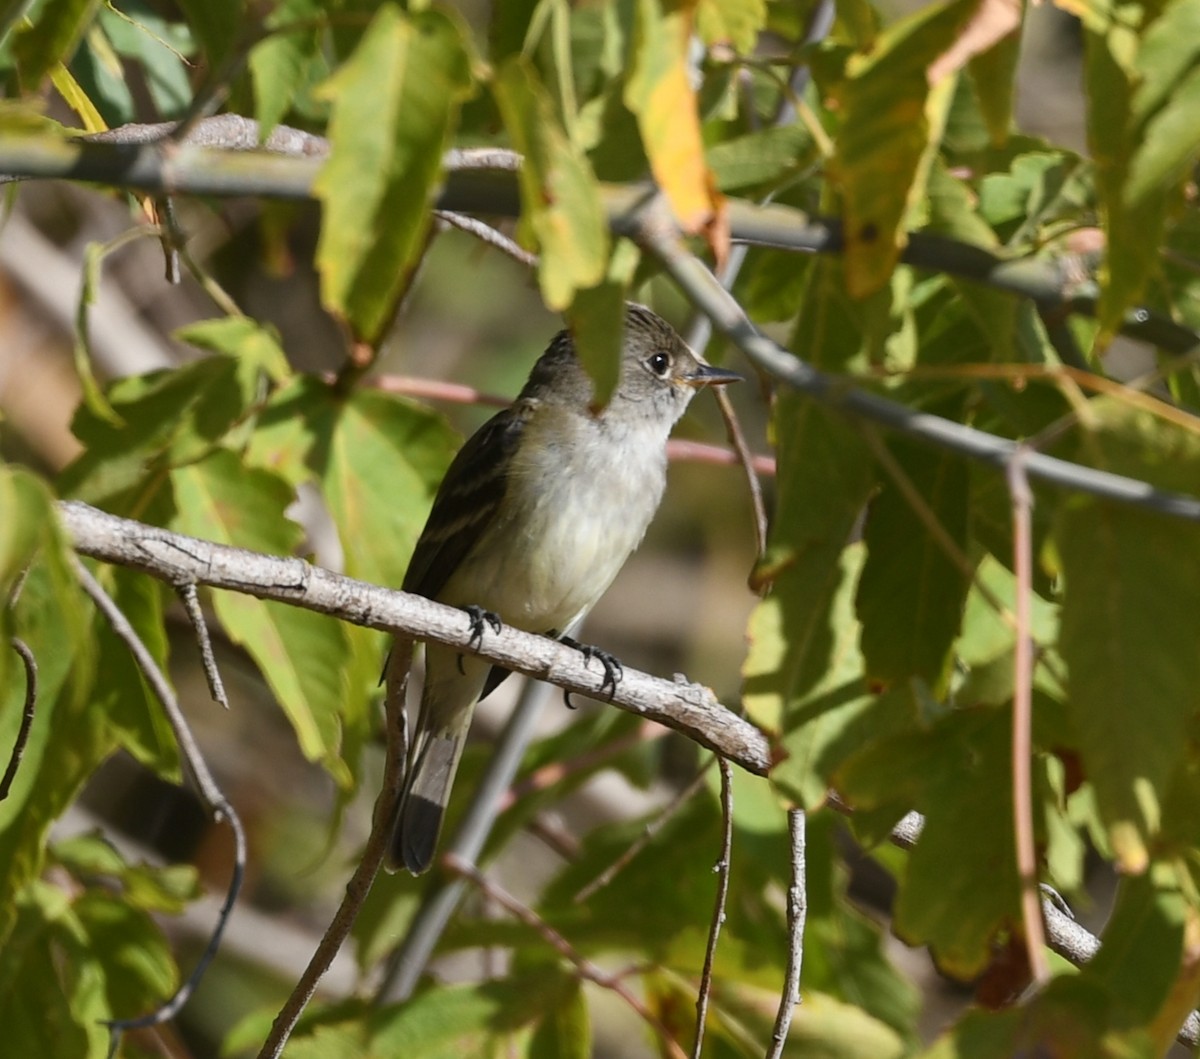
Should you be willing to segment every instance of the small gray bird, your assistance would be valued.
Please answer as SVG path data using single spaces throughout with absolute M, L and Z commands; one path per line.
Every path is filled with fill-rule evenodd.
M 406 574 L 403 589 L 471 612 L 481 635 L 484 621 L 566 639 L 606 590 L 644 534 L 665 490 L 667 436 L 699 387 L 736 381 L 740 376 L 705 364 L 664 320 L 641 305 L 626 305 L 620 380 L 606 408 L 594 410 L 592 382 L 577 358 L 570 332 L 559 333 L 536 363 L 517 400 L 486 423 L 465 443 L 446 473 Z M 430 643 L 426 649 L 426 672 L 390 854 L 391 865 L 419 874 L 430 866 L 474 706 L 508 674 L 454 648 Z M 620 667 L 605 653 L 575 645 L 605 663 L 606 682 L 615 688 Z

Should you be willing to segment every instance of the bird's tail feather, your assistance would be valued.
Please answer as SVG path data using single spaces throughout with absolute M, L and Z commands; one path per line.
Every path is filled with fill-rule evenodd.
M 432 862 L 454 778 L 467 734 L 467 726 L 463 725 L 459 731 L 432 735 L 415 761 L 406 782 L 398 823 L 393 835 L 391 860 L 416 875 L 426 871 Z
M 425 872 L 432 863 L 442 823 L 474 709 L 489 668 L 475 659 L 464 659 L 461 669 L 457 651 L 429 646 L 426 656 L 426 677 L 389 856 L 391 868 L 402 867 L 415 874 Z

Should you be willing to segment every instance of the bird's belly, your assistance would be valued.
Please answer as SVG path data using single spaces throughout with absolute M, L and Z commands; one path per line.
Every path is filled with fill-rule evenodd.
M 510 516 L 497 521 L 453 578 L 442 598 L 457 605 L 476 604 L 494 612 L 507 624 L 537 632 L 564 631 L 584 615 L 609 586 L 634 548 L 639 544 L 660 499 L 664 482 L 662 461 L 647 461 L 617 468 L 598 460 L 595 466 L 544 468 L 546 473 L 535 476 L 527 472 L 513 477 L 506 503 Z

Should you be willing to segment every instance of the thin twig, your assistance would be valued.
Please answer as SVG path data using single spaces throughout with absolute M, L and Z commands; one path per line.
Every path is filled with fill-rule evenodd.
M 607 761 L 643 744 L 662 737 L 664 733 L 655 726 L 640 725 L 638 729 L 567 760 L 551 762 L 539 768 L 509 790 L 502 801 L 501 810 L 529 795 L 545 790 L 577 774 L 593 770 Z
M 1015 841 L 1023 923 L 1030 967 L 1035 983 L 1042 985 L 1049 979 L 1038 880 L 1032 797 L 1032 703 L 1033 643 L 1031 635 L 1032 515 L 1033 498 L 1022 464 L 1023 448 L 1009 467 L 1007 481 L 1012 503 L 1014 550 L 1016 641 L 1014 659 L 1014 686 L 1012 732 L 1012 786 Z
M 613 863 L 576 893 L 572 901 L 577 904 L 585 902 L 595 893 L 609 884 L 653 839 L 666 825 L 705 785 L 705 775 L 716 759 L 724 760 L 718 755 L 709 759 L 689 784 L 652 820 L 646 825 L 641 835 Z
M 715 387 L 714 393 L 726 426 L 727 436 L 745 473 L 754 519 L 757 557 L 765 555 L 767 544 L 768 522 L 761 484 L 758 478 L 754 455 L 748 445 L 738 417 L 728 394 L 723 387 Z
M 700 1059 L 712 986 L 713 969 L 720 932 L 725 920 L 731 864 L 733 833 L 733 802 L 731 768 L 727 760 L 718 756 L 717 761 L 720 772 L 720 798 L 723 824 L 722 843 L 720 857 L 714 869 L 718 876 L 717 891 L 696 1003 L 697 1017 L 692 1059 Z
M 456 832 L 447 846 L 447 855 L 456 857 L 465 863 L 477 863 L 500 809 L 501 801 L 511 785 L 552 691 L 549 685 L 530 681 L 524 687 L 516 705 L 490 756 L 488 766 L 471 796 L 471 801 Z M 381 1004 L 407 1000 L 412 994 L 465 890 L 463 879 L 445 879 L 429 890 L 415 914 L 403 941 L 390 960 L 376 994 L 376 1002 Z
M 24 666 L 26 686 L 22 717 L 9 761 L 3 776 L 0 780 L 0 802 L 8 797 L 26 748 L 35 714 L 38 689 L 38 668 L 35 656 L 24 641 L 14 636 L 10 641 L 12 647 L 22 660 Z
M 196 635 L 201 657 L 202 664 L 212 699 L 228 710 L 230 705 L 217 664 L 209 631 L 200 605 L 196 582 L 186 581 L 175 586 L 177 593 Z
M 565 861 L 570 862 L 578 859 L 582 848 L 579 839 L 556 820 L 549 819 L 546 814 L 537 814 L 528 821 L 526 828 L 530 834 L 541 840 L 544 845 Z
M 517 262 L 530 268 L 537 267 L 538 256 L 526 250 L 509 237 L 492 226 L 474 217 L 459 212 L 446 210 L 435 210 L 434 215 L 449 225 L 474 236 L 483 242 L 499 250 Z
M 471 863 L 450 852 L 441 858 L 442 866 L 449 872 L 466 880 L 519 921 L 534 931 L 550 946 L 573 965 L 581 978 L 614 993 L 632 1009 L 653 1030 L 672 1059 L 687 1059 L 686 1055 L 661 1021 L 625 985 L 620 977 L 606 973 L 574 949 L 567 940 L 533 911 L 484 875 Z
M 109 1021 L 113 1050 L 125 1031 L 158 1025 L 174 1017 L 191 996 L 218 950 L 222 936 L 241 888 L 246 864 L 246 837 L 240 818 L 217 784 L 181 710 L 173 689 L 152 655 L 127 618 L 103 587 L 77 557 L 72 560 L 77 579 L 118 638 L 125 644 L 147 683 L 160 703 L 173 730 L 183 763 L 203 803 L 215 820 L 228 822 L 234 837 L 234 863 L 230 881 L 215 925 L 206 947 L 192 972 L 169 1000 L 155 1010 L 137 1018 Z
M 806 818 L 804 809 L 794 808 L 788 811 L 792 880 L 788 891 L 787 912 L 789 947 L 784 986 L 772 1034 L 772 1045 L 766 1059 L 780 1059 L 787 1039 L 795 1007 L 800 1003 L 800 990 L 803 956 L 803 946 L 807 909 L 806 882 Z
M 413 653 L 412 644 L 397 640 L 390 656 L 387 693 L 385 697 L 385 724 L 386 728 L 384 776 L 374 807 L 370 834 L 338 909 L 286 1003 L 277 1015 L 271 1029 L 258 1054 L 258 1059 L 278 1059 L 302 1013 L 352 928 L 386 855 L 401 794 L 408 740 L 405 716 L 405 693 Z

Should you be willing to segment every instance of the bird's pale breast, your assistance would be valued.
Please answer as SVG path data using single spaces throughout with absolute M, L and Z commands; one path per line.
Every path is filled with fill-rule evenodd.
M 588 414 L 544 407 L 530 422 L 511 466 L 501 513 L 450 580 L 440 598 L 455 605 L 475 604 L 497 613 L 504 622 L 533 631 L 567 631 L 605 591 L 643 535 L 658 506 L 665 484 L 665 443 L 670 424 L 657 417 L 625 423 L 621 439 L 611 437 L 612 426 Z

